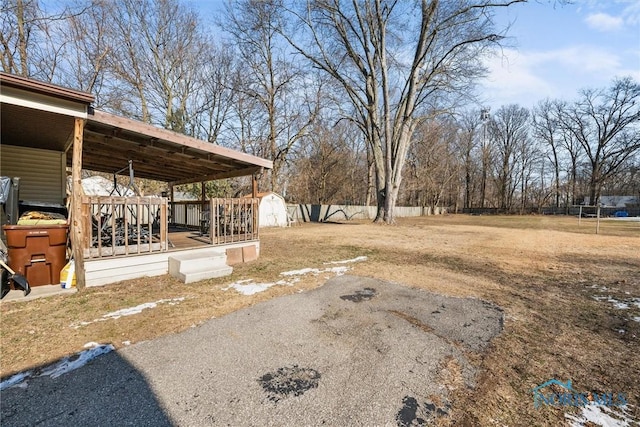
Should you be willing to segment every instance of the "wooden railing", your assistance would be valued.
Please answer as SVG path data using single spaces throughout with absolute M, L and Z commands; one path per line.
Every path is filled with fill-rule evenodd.
M 208 209 L 201 213 L 201 233 L 208 238 L 211 244 L 221 244 L 255 240 L 259 240 L 258 223 L 258 215 L 259 199 L 247 198 L 214 198 L 209 201 Z
M 169 222 L 178 226 L 195 230 L 199 230 L 201 226 L 202 211 L 209 209 L 209 201 L 205 201 L 205 209 L 202 208 L 203 204 L 201 201 L 177 201 L 175 202 L 170 202 L 170 215 Z
M 82 201 L 84 232 L 84 257 L 89 259 L 163 252 L 168 251 L 168 214 L 169 204 L 167 198 L 153 197 L 131 197 L 83 196 Z M 258 211 L 259 199 L 244 198 L 232 199 L 215 198 L 206 202 L 203 211 L 201 202 L 180 202 L 172 206 L 172 223 L 199 231 L 203 239 L 212 245 L 258 240 Z
M 82 196 L 82 206 L 84 230 L 84 258 L 100 258 L 112 256 L 162 252 L 166 251 L 168 247 L 168 229 L 167 212 L 168 202 L 166 198 L 154 197 L 122 197 L 100 196 Z

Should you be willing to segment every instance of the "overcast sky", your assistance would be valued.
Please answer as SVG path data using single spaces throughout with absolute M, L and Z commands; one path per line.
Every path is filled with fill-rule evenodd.
M 513 102 L 529 108 L 546 97 L 553 98 L 572 99 L 576 97 L 580 89 L 608 87 L 616 76 L 631 76 L 640 82 L 640 0 L 574 0 L 574 4 L 560 5 L 552 0 L 533 0 L 526 4 L 519 4 L 500 10 L 499 20 L 501 25 L 511 22 L 509 47 L 488 63 L 490 74 L 481 91 L 487 106 L 494 108 Z

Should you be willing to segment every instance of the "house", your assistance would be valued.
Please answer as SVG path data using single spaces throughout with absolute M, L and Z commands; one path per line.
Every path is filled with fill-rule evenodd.
M 253 176 L 253 196 L 258 195 L 256 174 L 273 166 L 271 161 L 226 148 L 137 121 L 92 109 L 93 95 L 5 73 L 0 73 L 1 129 L 0 152 L 2 175 L 20 178 L 19 198 L 25 204 L 33 203 L 68 207 L 69 227 L 78 287 L 95 286 L 138 277 L 171 273 L 186 281 L 210 277 L 206 271 L 182 272 L 181 268 L 197 270 L 219 255 L 232 254 L 235 262 L 256 258 L 259 254 L 259 236 L 257 227 L 258 199 L 215 199 L 208 202 L 210 211 L 225 212 L 209 236 L 194 235 L 184 228 L 178 233 L 169 229 L 169 218 L 174 224 L 178 216 L 173 201 L 173 186 L 243 176 Z M 166 182 L 171 190 L 169 197 L 91 196 L 82 192 L 81 170 L 122 174 Z M 70 195 L 67 201 L 66 176 L 70 168 L 72 183 Z
M 626 196 L 600 196 L 600 203 L 604 206 L 625 208 L 626 207 L 632 207 L 640 205 L 640 199 L 637 197 L 628 195 Z
M 637 196 L 625 195 L 618 196 L 602 195 L 599 200 L 601 206 L 608 207 L 617 207 L 621 208 L 639 206 L 640 204 L 640 198 L 636 197 Z M 584 205 L 590 205 L 590 197 L 585 197 Z

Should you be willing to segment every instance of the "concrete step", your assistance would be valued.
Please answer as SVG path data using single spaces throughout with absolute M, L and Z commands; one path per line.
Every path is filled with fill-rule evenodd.
M 226 256 L 225 252 L 213 250 L 206 251 L 202 251 L 182 253 L 172 254 L 169 258 L 169 270 L 175 269 L 176 271 L 184 269 L 196 268 L 203 265 L 218 266 L 226 266 Z
M 232 273 L 233 269 L 226 264 L 226 253 L 212 250 L 210 251 L 203 251 L 172 255 L 168 258 L 169 266 L 169 273 L 185 283 L 190 283 L 211 278 L 226 276 Z
M 212 268 L 204 266 L 197 269 L 187 270 L 183 270 L 176 273 L 178 274 L 171 274 L 186 284 L 218 277 L 226 276 L 232 274 L 233 268 L 229 266 Z

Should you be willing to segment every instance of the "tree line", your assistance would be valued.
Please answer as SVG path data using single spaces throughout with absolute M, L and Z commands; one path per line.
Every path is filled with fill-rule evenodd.
M 0 43 L 3 71 L 52 82 L 94 94 L 96 108 L 129 117 L 272 160 L 275 167 L 261 176 L 261 188 L 282 193 L 290 202 L 372 204 L 378 207 L 377 221 L 392 222 L 395 205 L 449 206 L 455 209 L 492 207 L 508 212 L 524 212 L 550 205 L 561 207 L 586 201 L 596 204 L 603 193 L 639 195 L 640 85 L 628 76 L 615 79 L 609 87 L 585 89 L 572 100 L 542 100 L 532 109 L 510 104 L 493 111 L 479 107 L 475 85 L 486 72 L 482 60 L 493 53 L 506 35 L 506 28 L 496 28 L 495 10 L 526 0 L 454 0 L 442 1 L 236 0 L 205 14 L 182 0 L 71 0 L 54 4 L 37 0 L 2 0 Z M 243 179 L 207 185 L 210 195 L 237 195 L 248 191 Z

